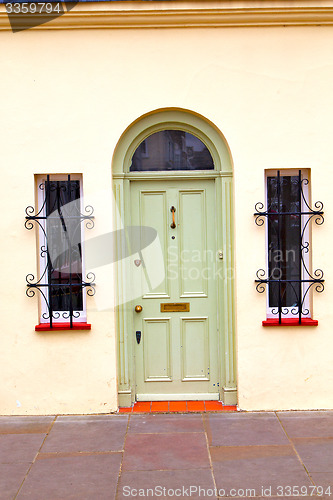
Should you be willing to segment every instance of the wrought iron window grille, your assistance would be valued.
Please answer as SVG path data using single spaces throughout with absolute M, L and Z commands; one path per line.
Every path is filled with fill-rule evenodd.
M 267 220 L 268 230 L 275 233 L 275 251 L 282 252 L 284 232 L 289 220 L 289 227 L 298 233 L 294 237 L 299 243 L 296 258 L 297 262 L 298 276 L 290 278 L 286 274 L 283 259 L 279 260 L 273 271 L 278 271 L 275 277 L 268 264 L 268 277 L 265 277 L 266 273 L 264 269 L 259 269 L 256 273 L 256 289 L 259 293 L 263 293 L 268 285 L 268 293 L 272 290 L 277 291 L 277 300 L 271 310 L 272 314 L 277 316 L 280 325 L 282 322 L 282 317 L 291 314 L 298 317 L 298 324 L 302 323 L 302 317 L 307 317 L 311 313 L 305 302 L 311 288 L 314 287 L 316 291 L 320 293 L 324 291 L 324 274 L 321 269 L 317 269 L 313 272 L 310 271 L 310 265 L 306 262 L 305 255 L 309 253 L 310 242 L 305 240 L 305 236 L 313 219 L 317 225 L 322 225 L 324 221 L 323 213 L 323 202 L 317 201 L 314 205 L 314 210 L 310 207 L 304 192 L 304 187 L 309 184 L 309 179 L 303 178 L 301 170 L 292 179 L 293 186 L 297 199 L 292 205 L 294 210 L 286 210 L 282 203 L 281 193 L 285 177 L 278 170 L 276 177 L 276 191 L 274 195 L 274 202 L 268 203 L 266 212 L 263 203 L 259 202 L 255 205 L 255 225 L 262 226 Z M 286 294 L 295 297 L 292 304 L 286 305 Z M 290 223 L 293 218 L 294 223 Z
M 48 174 L 45 181 L 41 182 L 38 186 L 39 193 L 43 193 L 43 201 L 37 214 L 33 206 L 28 206 L 25 211 L 26 215 L 25 225 L 26 229 L 31 230 L 37 225 L 41 231 L 40 246 L 41 267 L 44 259 L 45 263 L 38 280 L 31 273 L 26 276 L 26 296 L 34 297 L 37 289 L 46 305 L 46 311 L 41 316 L 45 322 L 49 321 L 50 329 L 57 325 L 55 321 L 61 319 L 69 323 L 69 328 L 73 329 L 73 322 L 81 316 L 78 309 L 83 310 L 82 303 L 83 292 L 85 289 L 88 296 L 93 296 L 95 292 L 95 275 L 90 271 L 83 280 L 82 267 L 81 227 L 83 223 L 87 229 L 92 229 L 94 225 L 93 207 L 89 205 L 85 207 L 83 215 L 80 210 L 80 195 L 76 195 L 79 188 L 79 181 L 71 180 L 70 174 L 64 181 L 52 180 Z M 52 231 L 57 223 L 58 236 L 60 230 L 63 241 L 63 254 L 59 256 L 58 261 L 54 256 L 54 246 L 58 243 L 52 235 Z

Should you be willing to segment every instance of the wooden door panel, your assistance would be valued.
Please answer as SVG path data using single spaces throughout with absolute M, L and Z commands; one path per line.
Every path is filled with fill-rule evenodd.
M 207 279 L 207 239 L 206 228 L 206 201 L 205 190 L 195 191 L 196 190 L 186 191 L 179 191 L 179 217 L 180 229 L 179 236 L 180 240 L 179 245 L 180 279 L 180 297 L 207 297 L 208 292 Z
M 143 340 L 144 376 L 145 382 L 163 382 L 172 380 L 171 367 L 171 334 L 170 318 L 160 319 L 149 319 L 145 318 L 143 324 Z
M 203 317 L 201 318 L 181 318 L 181 351 L 182 373 L 182 381 L 209 380 L 209 370 L 210 366 L 209 357 L 209 342 L 208 317 Z
M 147 226 L 152 227 L 157 231 L 162 252 L 164 259 L 159 265 L 156 261 L 152 267 L 156 269 L 161 269 L 157 265 L 164 267 L 165 273 L 165 279 L 155 288 L 144 294 L 144 298 L 164 297 L 168 298 L 170 294 L 169 289 L 168 271 L 167 248 L 167 202 L 166 191 L 146 190 L 142 190 L 140 193 L 139 207 L 140 219 L 140 223 L 141 227 Z M 143 252 L 145 255 L 145 260 L 151 264 L 152 264 L 152 260 L 157 258 L 161 255 L 160 252 L 154 252 L 153 247 L 147 247 Z

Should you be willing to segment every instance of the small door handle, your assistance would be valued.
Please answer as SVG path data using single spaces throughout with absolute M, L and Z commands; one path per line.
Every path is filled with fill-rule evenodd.
M 135 311 L 136 313 L 140 313 L 142 310 L 142 306 L 140 305 L 136 305 L 135 307 Z
M 137 344 L 140 344 L 141 338 L 141 331 L 136 331 L 136 336 Z
M 172 213 L 172 222 L 170 226 L 172 229 L 176 228 L 175 217 L 176 208 L 173 206 L 171 206 L 170 210 Z

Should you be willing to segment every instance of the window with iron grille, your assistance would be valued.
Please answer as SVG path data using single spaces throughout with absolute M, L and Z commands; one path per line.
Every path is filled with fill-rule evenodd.
M 271 170 L 266 172 L 266 211 L 262 203 L 256 203 L 255 221 L 257 225 L 262 226 L 266 221 L 266 232 L 267 250 L 266 255 L 267 277 L 265 270 L 260 268 L 257 272 L 256 287 L 258 292 L 263 293 L 266 285 L 268 286 L 267 301 L 267 319 L 276 318 L 281 325 L 284 318 L 297 318 L 297 323 L 302 324 L 302 319 L 311 318 L 311 291 L 313 286 L 317 292 L 322 292 L 324 288 L 323 273 L 319 268 L 312 272 L 310 254 L 310 237 L 311 223 L 313 219 L 318 226 L 324 222 L 323 213 L 323 206 L 322 202 L 316 202 L 313 210 L 310 206 L 309 195 L 309 176 L 306 170 Z
M 39 267 L 40 271 L 38 280 L 31 274 L 27 275 L 27 295 L 32 298 L 38 290 L 41 298 L 41 305 L 40 324 L 49 324 L 50 329 L 60 323 L 67 324 L 70 329 L 76 324 L 82 324 L 86 322 L 86 292 L 90 295 L 94 295 L 94 277 L 91 272 L 84 280 L 84 258 L 82 246 L 83 228 L 83 222 L 86 228 L 93 227 L 93 207 L 86 207 L 84 216 L 81 211 L 82 197 L 82 182 L 80 176 L 76 175 L 61 176 L 57 175 L 47 175 L 37 177 L 37 199 L 38 207 L 37 211 L 31 206 L 26 209 L 26 228 L 30 230 L 37 224 L 40 253 Z

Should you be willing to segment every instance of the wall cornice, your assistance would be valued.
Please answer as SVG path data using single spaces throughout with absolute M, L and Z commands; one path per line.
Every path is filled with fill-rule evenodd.
M 263 0 L 259 1 L 248 0 L 238 1 L 185 1 L 180 0 L 167 2 L 123 2 L 79 3 L 75 8 L 63 15 L 49 22 L 33 28 L 34 30 L 109 29 L 164 28 L 249 27 L 333 25 L 333 1 L 282 1 Z M 0 30 L 11 30 L 4 5 L 0 5 Z M 24 28 L 29 25 L 28 20 L 24 15 L 20 15 L 20 27 Z

